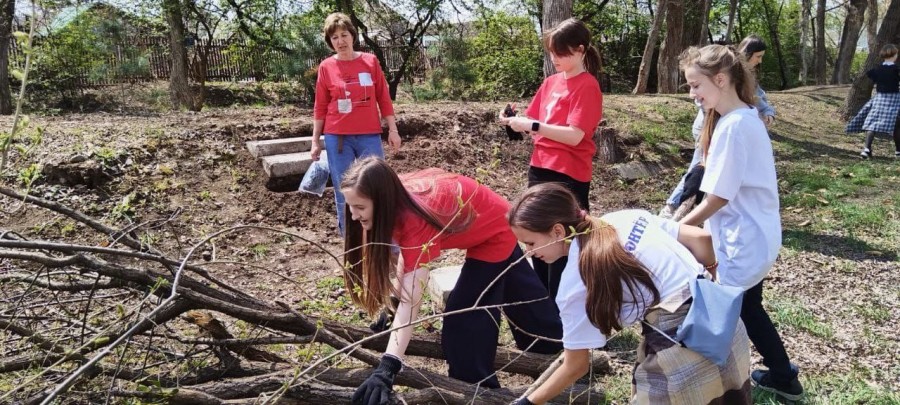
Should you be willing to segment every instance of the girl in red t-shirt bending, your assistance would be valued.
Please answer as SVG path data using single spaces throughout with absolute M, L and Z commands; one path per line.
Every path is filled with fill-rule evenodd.
M 501 113 L 501 122 L 520 132 L 526 131 L 531 133 L 534 144 L 528 175 L 528 186 L 549 182 L 560 182 L 573 192 L 583 209 L 588 210 L 590 182 L 593 170 L 592 160 L 596 150 L 593 135 L 602 117 L 602 93 L 596 77 L 599 71 L 600 60 L 599 51 L 592 45 L 590 32 L 581 20 L 567 19 L 543 35 L 543 42 L 557 73 L 546 78 L 526 111 L 526 116 L 503 118 Z M 534 257 L 534 268 L 554 299 L 565 262 L 553 264 L 556 271 L 552 274 L 547 263 Z
M 381 310 L 392 296 L 400 297 L 392 327 L 407 325 L 417 319 L 423 293 L 429 274 L 425 265 L 446 249 L 465 249 L 467 254 L 457 283 L 446 303 L 445 313 L 462 309 L 522 302 L 529 303 L 505 306 L 503 313 L 508 317 L 518 348 L 540 353 L 555 353 L 561 350 L 561 322 L 545 288 L 525 260 L 505 217 L 510 205 L 505 199 L 472 179 L 432 168 L 399 177 L 381 158 L 368 157 L 357 161 L 345 174 L 340 187 L 346 198 L 345 260 L 348 269 L 344 274 L 346 287 L 354 302 L 372 315 Z M 500 387 L 493 368 L 499 332 L 500 312 L 497 307 L 448 315 L 443 319 L 442 344 L 451 377 L 488 388 Z M 380 364 L 354 395 L 353 403 L 378 403 L 391 389 L 413 331 L 413 326 L 392 331 L 386 351 Z M 534 335 L 556 340 L 534 339 Z

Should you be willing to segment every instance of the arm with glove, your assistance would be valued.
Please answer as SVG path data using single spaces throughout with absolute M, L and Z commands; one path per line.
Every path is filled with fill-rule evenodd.
M 393 389 L 394 378 L 401 370 L 403 357 L 413 333 L 413 326 L 408 326 L 401 329 L 396 329 L 391 333 L 386 351 L 379 364 L 356 391 L 351 401 L 355 405 L 379 405 L 388 403 Z M 403 275 L 401 279 L 400 291 L 401 295 L 393 321 L 392 328 L 396 328 L 408 325 L 417 319 L 423 295 L 424 289 L 427 284 L 429 274 L 427 270 L 421 268 Z

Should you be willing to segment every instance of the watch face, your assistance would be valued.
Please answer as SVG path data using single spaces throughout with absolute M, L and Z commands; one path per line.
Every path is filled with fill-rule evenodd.
M 534 131 L 538 131 L 539 127 L 539 122 L 533 122 L 532 125 L 531 130 Z

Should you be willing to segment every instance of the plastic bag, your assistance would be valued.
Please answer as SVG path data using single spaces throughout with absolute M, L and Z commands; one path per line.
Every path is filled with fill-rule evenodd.
M 327 160 L 321 159 L 317 161 L 314 161 L 304 175 L 298 191 L 306 193 L 313 194 L 320 197 L 322 196 L 326 187 L 330 174 Z

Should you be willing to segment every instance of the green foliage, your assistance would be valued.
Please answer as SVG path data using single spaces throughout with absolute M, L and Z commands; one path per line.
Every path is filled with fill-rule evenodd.
M 475 77 L 474 93 L 484 99 L 504 99 L 515 98 L 535 93 L 542 80 L 542 55 L 541 44 L 531 20 L 525 17 L 515 16 L 500 12 L 491 12 L 485 11 L 482 17 L 473 23 L 478 33 L 468 43 L 469 64 Z

